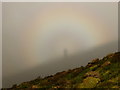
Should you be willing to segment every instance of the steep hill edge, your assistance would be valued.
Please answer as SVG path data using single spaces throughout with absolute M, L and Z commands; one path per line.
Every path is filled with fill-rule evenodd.
M 34 80 L 28 81 L 29 82 L 24 82 L 18 85 L 13 85 L 13 87 L 9 89 L 14 90 L 16 90 L 18 88 L 24 89 L 25 88 L 48 88 L 46 89 L 55 88 L 120 88 L 120 52 L 116 52 L 108 55 L 101 59 L 95 58 L 97 59 L 94 59 L 90 62 L 84 67 L 82 66 L 78 68 L 73 69 L 69 69 L 68 71 L 59 72 L 54 75 L 48 76 L 44 78 L 41 78 L 40 76 Z

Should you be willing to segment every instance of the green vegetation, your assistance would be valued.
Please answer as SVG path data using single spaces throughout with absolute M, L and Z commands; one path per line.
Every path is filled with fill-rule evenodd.
M 46 77 L 44 78 L 40 78 L 40 77 L 34 80 L 27 82 L 25 82 L 19 85 L 13 85 L 12 90 L 16 90 L 18 88 L 22 88 L 20 89 L 27 88 L 45 88 L 49 89 L 54 88 L 120 88 L 120 52 L 118 52 L 116 53 L 107 55 L 107 56 L 102 59 L 95 59 L 90 62 L 84 67 L 82 66 L 78 68 L 70 70 L 57 73 L 55 75 Z

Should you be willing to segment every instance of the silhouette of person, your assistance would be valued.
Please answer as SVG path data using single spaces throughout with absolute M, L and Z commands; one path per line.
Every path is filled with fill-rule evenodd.
M 66 49 L 64 49 L 64 57 L 67 58 L 68 56 L 68 50 Z

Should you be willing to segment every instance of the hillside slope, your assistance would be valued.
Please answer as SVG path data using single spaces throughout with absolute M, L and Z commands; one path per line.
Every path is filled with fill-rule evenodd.
M 11 89 L 15 90 L 17 88 L 120 88 L 120 52 L 118 52 L 116 53 L 110 54 L 105 57 L 102 59 L 95 59 L 88 63 L 85 67 L 81 66 L 81 67 L 66 71 L 56 73 L 55 75 L 48 76 L 44 78 L 39 77 L 34 80 L 22 83 L 19 85 L 13 85 L 13 87 Z

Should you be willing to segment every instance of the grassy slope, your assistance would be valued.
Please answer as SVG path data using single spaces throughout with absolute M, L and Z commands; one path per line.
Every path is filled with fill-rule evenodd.
M 98 60 L 100 59 L 95 59 L 88 63 L 88 65 L 84 67 L 80 67 L 75 69 L 70 70 L 57 73 L 56 74 L 52 76 L 53 75 L 43 78 L 38 77 L 37 79 L 31 81 L 25 82 L 19 85 L 13 85 L 12 89 L 21 88 L 120 88 L 120 56 L 120 52 L 117 53 L 111 54 L 110 54 L 103 58 L 104 59 Z

